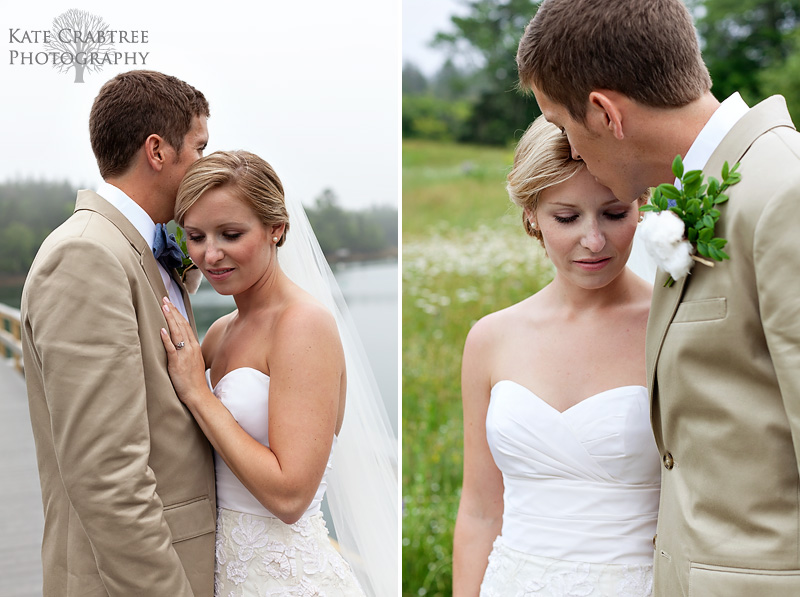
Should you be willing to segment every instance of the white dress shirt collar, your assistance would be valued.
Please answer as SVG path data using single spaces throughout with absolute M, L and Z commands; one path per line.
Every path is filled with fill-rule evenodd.
M 143 237 L 146 241 L 151 251 L 153 250 L 156 225 L 144 209 L 135 202 L 120 189 L 104 181 L 97 187 L 97 193 L 121 212 Z M 157 261 L 158 270 L 171 301 L 178 309 L 184 317 L 188 319 L 187 312 L 179 286 L 162 264 Z
M 151 250 L 153 249 L 156 225 L 144 209 L 134 201 L 124 192 L 116 186 L 104 181 L 97 187 L 97 194 L 104 198 L 122 213 L 136 229 L 146 241 Z
M 713 153 L 727 134 L 739 120 L 750 109 L 747 105 L 737 91 L 722 102 L 698 135 L 683 160 L 684 172 L 703 169 Z M 718 173 L 710 173 L 719 177 Z M 680 182 L 676 180 L 676 187 Z

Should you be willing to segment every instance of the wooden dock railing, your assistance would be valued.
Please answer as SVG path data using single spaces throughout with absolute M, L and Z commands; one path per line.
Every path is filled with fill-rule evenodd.
M 16 369 L 21 373 L 23 372 L 20 319 L 20 312 L 19 310 L 0 303 L 0 354 L 4 354 L 8 358 L 12 358 Z
M 43 597 L 41 550 L 43 533 L 43 510 L 36 455 L 24 378 L 4 360 L 5 350 L 0 343 L 0 455 L 0 501 L 2 505 L 0 511 L 0 597 Z M 4 327 L 5 323 L 0 325 L 0 329 L 11 335 Z M 10 317 L 3 308 L 3 318 Z M 18 312 L 14 312 L 13 319 L 18 320 Z

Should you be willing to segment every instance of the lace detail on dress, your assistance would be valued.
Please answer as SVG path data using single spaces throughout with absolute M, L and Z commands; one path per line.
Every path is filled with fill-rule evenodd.
M 218 512 L 216 550 L 215 597 L 364 597 L 349 565 L 335 549 L 330 541 L 322 514 L 305 517 L 295 524 L 287 525 L 277 519 L 242 513 L 220 508 Z
M 498 537 L 490 555 L 480 592 L 480 597 L 651 597 L 653 589 L 652 565 L 598 564 L 557 560 L 529 555 L 506 547 Z

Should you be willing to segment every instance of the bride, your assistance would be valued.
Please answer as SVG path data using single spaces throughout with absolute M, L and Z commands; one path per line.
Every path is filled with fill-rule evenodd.
M 525 230 L 542 244 L 555 267 L 554 281 L 528 299 L 481 319 L 469 333 L 463 354 L 462 383 L 464 418 L 464 478 L 454 538 L 454 596 L 500 596 L 508 595 L 642 597 L 652 593 L 653 544 L 659 497 L 659 456 L 650 427 L 648 395 L 645 386 L 645 333 L 652 287 L 626 267 L 638 219 L 637 204 L 622 203 L 595 181 L 582 162 L 571 160 L 568 139 L 553 125 L 540 117 L 528 128 L 517 148 L 508 186 L 512 200 L 522 207 Z
M 190 326 L 165 298 L 163 309 L 170 329 L 161 331 L 173 384 L 215 449 L 218 506 L 215 596 L 335 596 L 388 595 L 396 591 L 396 478 L 392 462 L 393 438 L 379 410 L 367 370 L 357 362 L 358 348 L 336 300 L 338 290 L 300 207 L 290 215 L 281 182 L 268 163 L 252 153 L 238 151 L 214 153 L 194 163 L 181 184 L 176 205 L 176 219 L 185 229 L 189 255 L 218 293 L 234 296 L 237 310 L 213 323 L 200 347 Z M 330 506 L 342 553 L 331 544 L 321 510 L 322 499 L 330 483 Z M 277 256 L 286 250 L 286 260 Z

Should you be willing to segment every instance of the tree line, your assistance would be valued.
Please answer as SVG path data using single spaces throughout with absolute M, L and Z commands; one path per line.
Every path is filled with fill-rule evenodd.
M 525 27 L 538 8 L 539 0 L 464 0 L 465 16 L 453 16 L 448 30 L 437 33 L 431 40 L 431 46 L 442 50 L 448 59 L 437 73 L 427 78 L 414 63 L 405 62 L 402 74 L 402 132 L 404 137 L 494 145 L 506 145 L 518 139 L 527 126 L 540 112 L 533 97 L 519 90 L 515 59 L 517 46 Z M 695 19 L 704 57 L 713 81 L 712 93 L 721 101 L 737 90 L 750 106 L 773 94 L 783 94 L 795 122 L 800 120 L 800 0 L 684 0 Z
M 0 277 L 25 276 L 39 247 L 48 234 L 68 218 L 74 209 L 77 189 L 68 182 L 54 182 L 27 180 L 0 183 Z M 328 261 L 347 259 L 366 259 L 396 255 L 398 243 L 398 219 L 396 207 L 373 207 L 362 210 L 350 210 L 341 206 L 333 190 L 326 189 L 306 211 Z
M 397 254 L 399 221 L 397 209 L 385 206 L 375 206 L 362 210 L 349 210 L 342 207 L 335 193 L 329 189 L 325 189 L 312 205 L 304 208 L 324 254 L 329 262 L 344 260 L 361 260 L 376 257 L 393 256 Z
M 26 274 L 40 245 L 47 235 L 65 220 L 73 212 L 77 190 L 67 182 L 25 181 L 15 181 L 0 184 L 0 275 L 22 275 Z

